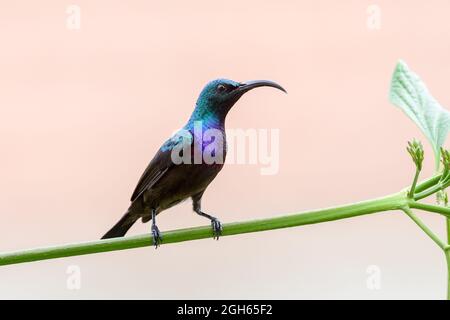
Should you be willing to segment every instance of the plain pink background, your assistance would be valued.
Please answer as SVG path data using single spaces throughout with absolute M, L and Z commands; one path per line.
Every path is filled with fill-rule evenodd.
M 402 57 L 424 80 L 442 105 L 450 105 L 448 82 L 450 74 L 449 1 L 272 1 L 76 1 L 81 9 L 81 30 L 70 31 L 66 27 L 68 1 L 0 1 L 0 145 L 2 152 L 0 159 L 0 251 L 98 239 L 123 213 L 136 182 L 157 148 L 174 130 L 184 125 L 205 82 L 221 76 L 237 80 L 272 79 L 288 89 L 288 96 L 269 89 L 256 90 L 241 99 L 229 115 L 227 128 L 280 128 L 280 172 L 275 176 L 261 176 L 257 165 L 227 165 L 205 194 L 203 207 L 226 222 L 254 219 L 357 201 L 399 191 L 410 183 L 414 168 L 405 149 L 406 141 L 417 136 L 426 144 L 426 175 L 432 174 L 433 160 L 430 148 L 414 124 L 387 100 L 390 78 L 397 60 Z M 219 242 L 206 240 L 141 249 L 25 264 L 0 268 L 0 298 L 355 298 L 360 299 L 445 298 L 446 278 L 444 255 L 403 213 L 393 212 L 317 225 L 223 238 Z M 158 221 L 161 230 L 207 224 L 193 213 L 189 201 L 162 214 Z M 81 290 L 68 290 L 66 270 L 71 264 L 81 267 Z M 367 29 L 367 7 L 373 3 L 381 8 L 381 30 Z M 381 269 L 381 290 L 369 290 L 366 284 L 370 264 Z M 443 218 L 428 215 L 426 221 L 440 233 L 444 230 Z M 149 232 L 150 225 L 137 224 L 129 234 Z

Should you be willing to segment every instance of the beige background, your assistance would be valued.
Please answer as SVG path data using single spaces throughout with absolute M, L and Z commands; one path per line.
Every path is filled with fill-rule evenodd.
M 68 1 L 0 1 L 0 127 L 2 156 L 0 160 L 0 251 L 97 239 L 116 221 L 129 204 L 128 199 L 145 166 L 164 139 L 187 120 L 201 87 L 212 78 L 228 77 L 239 81 L 264 78 L 280 82 L 290 93 L 285 96 L 274 90 L 256 90 L 240 100 L 227 119 L 228 128 L 280 128 L 280 174 L 261 177 L 258 165 L 227 165 L 208 190 L 204 199 L 204 209 L 228 222 L 257 218 L 356 201 L 398 191 L 410 182 L 414 170 L 405 150 L 406 141 L 414 137 L 424 138 L 410 121 L 387 101 L 390 77 L 397 59 L 403 58 L 425 81 L 441 104 L 449 106 L 450 46 L 449 1 L 375 1 L 381 7 L 381 29 L 375 32 L 366 27 L 368 1 L 283 1 L 270 3 L 259 1 L 76 1 L 81 8 L 81 31 L 70 31 L 66 27 Z M 317 225 L 248 235 L 162 246 L 159 250 L 148 248 L 12 266 L 0 267 L 0 298 L 356 298 L 360 299 L 399 298 L 443 298 L 445 294 L 445 261 L 441 252 L 404 214 L 394 212 Z M 187 202 L 160 215 L 159 226 L 163 230 L 206 224 L 206 220 L 195 216 Z M 66 289 L 66 268 L 71 265 L 81 267 L 81 290 Z M 377 265 L 381 270 L 381 290 L 369 290 L 366 285 L 368 265 Z M 432 216 L 426 220 L 441 233 L 444 229 L 442 219 Z M 427 144 L 426 174 L 432 173 L 433 160 Z M 138 223 L 129 234 L 148 232 L 150 226 Z

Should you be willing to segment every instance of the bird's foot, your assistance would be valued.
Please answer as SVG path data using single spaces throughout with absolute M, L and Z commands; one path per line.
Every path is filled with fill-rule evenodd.
M 152 236 L 153 244 L 155 247 L 156 250 L 160 245 L 162 241 L 162 237 L 160 232 L 157 226 L 156 225 L 152 225 Z
M 217 218 L 213 218 L 212 217 L 211 222 L 213 233 L 213 239 L 219 240 L 219 238 L 222 234 L 223 228 L 221 223 Z

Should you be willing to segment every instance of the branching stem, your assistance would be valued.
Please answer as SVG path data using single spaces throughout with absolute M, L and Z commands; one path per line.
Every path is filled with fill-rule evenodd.
M 415 215 L 409 207 L 405 207 L 401 209 L 420 227 L 442 250 L 446 250 L 447 244 L 438 237 L 431 229 L 426 226 L 420 218 Z
M 408 194 L 409 199 L 410 198 L 414 198 L 415 191 L 419 176 L 421 170 L 418 168 L 416 168 L 414 179 L 412 185 Z
M 377 199 L 342 206 L 287 215 L 265 219 L 242 222 L 229 223 L 223 225 L 223 236 L 228 236 L 246 233 L 263 231 L 318 223 L 353 217 L 378 212 L 401 209 L 407 203 L 406 192 L 400 193 Z M 81 255 L 143 247 L 152 245 L 152 241 L 150 235 L 146 235 L 134 236 L 81 243 L 70 244 L 53 247 L 34 249 L 0 254 L 0 266 L 42 260 Z M 208 226 L 162 232 L 162 245 L 172 243 L 208 238 L 212 238 L 212 231 L 210 226 Z
M 422 203 L 415 201 L 425 195 L 430 195 L 448 186 L 450 179 L 442 179 L 442 174 L 421 182 L 417 184 L 418 170 L 416 174 L 412 188 L 384 197 L 352 204 L 288 215 L 250 221 L 223 224 L 223 236 L 227 236 L 255 232 L 326 222 L 380 212 L 394 210 L 402 210 L 445 252 L 448 270 L 448 297 L 450 300 L 450 246 L 447 242 L 442 240 L 415 215 L 411 209 L 417 209 L 440 214 L 450 218 L 450 208 L 442 206 Z M 70 244 L 12 252 L 0 253 L 0 266 L 43 260 L 129 249 L 150 246 L 152 245 L 152 237 L 148 234 L 143 235 Z M 162 244 L 168 244 L 208 238 L 212 238 L 212 231 L 210 226 L 192 228 L 169 231 L 162 233 Z M 448 242 L 450 242 L 450 223 L 447 219 L 447 226 L 449 237 Z M 409 197 L 414 194 L 414 198 Z
M 409 207 L 421 210 L 440 214 L 446 217 L 450 217 L 450 207 L 447 207 L 429 204 L 417 202 L 418 201 L 410 201 L 409 203 Z

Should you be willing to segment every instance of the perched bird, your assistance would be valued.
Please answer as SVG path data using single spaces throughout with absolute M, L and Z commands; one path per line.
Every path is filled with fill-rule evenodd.
M 222 225 L 217 218 L 202 211 L 201 204 L 202 197 L 206 189 L 222 168 L 226 155 L 225 119 L 229 111 L 242 95 L 255 88 L 264 86 L 273 87 L 286 92 L 281 86 L 274 82 L 264 80 L 252 81 L 241 83 L 225 79 L 217 79 L 208 83 L 201 92 L 192 115 L 184 127 L 162 145 L 143 173 L 132 195 L 130 207 L 119 221 L 104 235 L 102 239 L 124 236 L 131 226 L 141 217 L 143 223 L 153 220 L 151 228 L 154 246 L 158 247 L 162 239 L 160 232 L 156 224 L 156 217 L 160 212 L 173 206 L 188 198 L 192 198 L 194 212 L 210 220 L 214 238 L 218 239 L 222 232 Z M 212 132 L 209 138 L 204 138 L 205 132 Z M 211 159 L 206 159 L 206 150 Z

